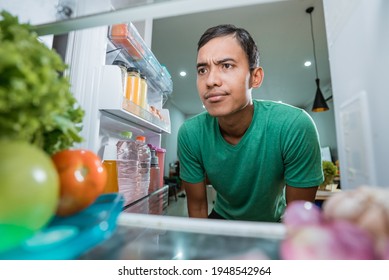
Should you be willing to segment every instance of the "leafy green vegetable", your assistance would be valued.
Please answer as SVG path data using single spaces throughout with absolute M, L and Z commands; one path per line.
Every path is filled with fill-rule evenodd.
M 18 23 L 18 18 L 3 10 L 0 15 L 0 139 L 23 140 L 34 144 L 41 148 L 49 154 L 71 147 L 75 143 L 83 141 L 79 134 L 84 114 L 84 110 L 78 106 L 77 102 L 70 90 L 70 81 L 61 74 L 67 67 L 56 52 L 48 48 L 38 40 L 37 34 L 32 31 L 31 25 Z

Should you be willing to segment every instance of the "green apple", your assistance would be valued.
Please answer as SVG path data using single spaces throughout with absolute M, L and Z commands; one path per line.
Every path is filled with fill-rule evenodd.
M 13 236 L 13 238 L 0 238 L 0 252 L 16 244 L 18 239 L 25 239 L 29 234 L 37 231 L 46 225 L 55 214 L 59 200 L 59 177 L 55 167 L 49 155 L 38 148 L 26 142 L 9 141 L 1 140 L 0 146 L 0 228 L 6 236 Z

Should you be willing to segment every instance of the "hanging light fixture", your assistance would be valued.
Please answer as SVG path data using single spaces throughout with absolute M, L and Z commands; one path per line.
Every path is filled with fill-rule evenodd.
M 313 49 L 314 59 L 316 74 L 316 83 L 317 87 L 316 94 L 312 109 L 313 112 L 321 112 L 329 110 L 329 108 L 326 102 L 320 89 L 320 80 L 318 77 L 317 60 L 316 56 L 315 43 L 313 31 L 312 17 L 312 13 L 314 9 L 314 7 L 310 7 L 306 9 L 306 12 L 310 14 L 311 33 L 313 45 Z

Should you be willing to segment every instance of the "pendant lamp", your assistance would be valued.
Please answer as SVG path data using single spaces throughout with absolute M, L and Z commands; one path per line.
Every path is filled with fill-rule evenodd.
M 316 74 L 316 85 L 317 87 L 316 94 L 312 109 L 313 112 L 321 112 L 329 110 L 329 108 L 326 102 L 320 89 L 320 80 L 318 77 L 317 60 L 316 56 L 315 43 L 313 31 L 312 17 L 312 13 L 314 9 L 314 7 L 310 7 L 306 9 L 306 12 L 310 14 L 311 33 L 313 45 L 313 49 L 314 59 Z

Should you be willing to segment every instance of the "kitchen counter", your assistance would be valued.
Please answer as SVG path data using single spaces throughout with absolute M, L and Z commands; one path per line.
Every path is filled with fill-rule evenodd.
M 319 200 L 323 201 L 328 199 L 328 198 L 336 193 L 340 192 L 342 190 L 338 189 L 334 189 L 336 190 L 318 190 L 316 194 L 315 200 Z
M 81 256 L 80 259 L 101 259 L 108 260 L 112 259 L 159 260 L 188 259 L 279 259 L 278 250 L 280 241 L 285 237 L 285 229 L 283 224 L 234 221 L 230 221 L 199 219 L 190 219 L 183 217 L 174 217 L 126 213 L 122 213 L 118 218 L 118 226 L 112 237 Z

